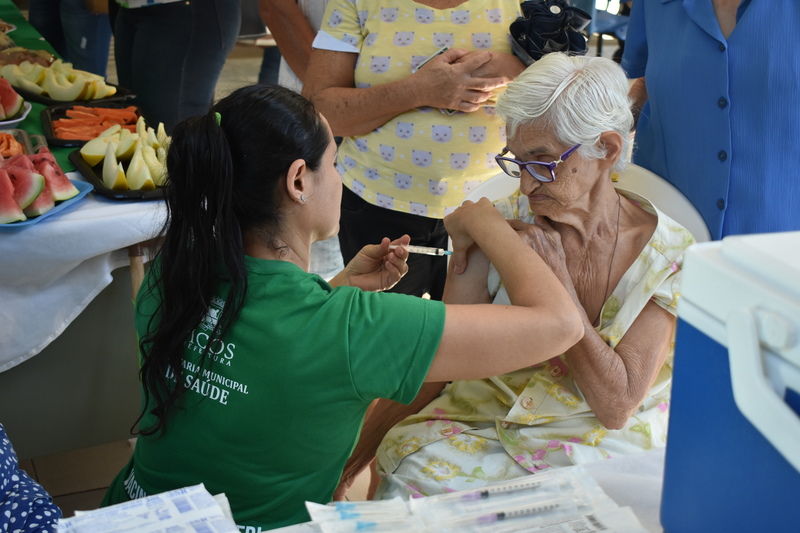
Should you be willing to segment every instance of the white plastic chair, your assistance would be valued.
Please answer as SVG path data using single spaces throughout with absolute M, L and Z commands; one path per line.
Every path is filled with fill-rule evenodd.
M 687 197 L 674 186 L 658 175 L 640 166 L 629 163 L 623 173 L 619 174 L 615 187 L 636 193 L 650 200 L 657 208 L 691 232 L 695 238 L 696 242 L 706 242 L 711 240 L 710 232 L 703 218 Z
M 633 192 L 647 198 L 664 213 L 690 231 L 694 236 L 697 242 L 706 242 L 711 240 L 710 232 L 702 217 L 688 199 L 675 187 L 664 179 L 648 170 L 635 164 L 629 163 L 623 173 L 619 174 L 615 187 Z M 518 179 L 510 177 L 503 172 L 478 185 L 466 195 L 465 200 L 476 201 L 483 197 L 494 200 L 511 195 L 518 189 L 520 183 Z

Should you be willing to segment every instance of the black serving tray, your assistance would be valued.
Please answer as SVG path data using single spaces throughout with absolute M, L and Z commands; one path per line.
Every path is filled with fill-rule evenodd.
M 31 92 L 16 86 L 12 87 L 23 99 L 48 105 L 52 105 L 68 103 L 82 105 L 86 103 L 95 102 L 122 101 L 131 99 L 135 97 L 131 90 L 109 83 L 107 85 L 116 87 L 117 91 L 114 95 L 101 99 L 77 100 L 70 102 L 66 102 L 53 99 L 47 96 Z
M 87 181 L 93 185 L 95 193 L 111 199 L 124 200 L 144 200 L 163 199 L 164 195 L 164 187 L 158 187 L 152 191 L 132 190 L 120 191 L 107 188 L 102 179 L 102 173 L 103 161 L 93 167 L 88 165 L 82 157 L 79 148 L 69 153 L 68 158 Z
M 104 99 L 85 102 L 68 102 L 50 106 L 43 109 L 40 115 L 45 138 L 49 145 L 68 147 L 80 147 L 89 141 L 68 139 L 63 139 L 56 136 L 54 125 L 55 120 L 66 118 L 66 111 L 76 105 L 87 107 L 93 107 L 123 109 L 129 107 L 135 107 L 128 100 L 120 100 L 108 101 Z M 137 108 L 136 109 L 137 114 L 141 115 L 141 111 Z

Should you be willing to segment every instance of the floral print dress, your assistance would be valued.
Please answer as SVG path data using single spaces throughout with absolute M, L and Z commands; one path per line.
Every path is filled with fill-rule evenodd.
M 596 418 L 577 384 L 563 355 L 532 367 L 488 379 L 451 382 L 442 394 L 419 413 L 404 420 L 389 432 L 378 449 L 378 468 L 382 480 L 375 498 L 389 498 L 399 495 L 416 497 L 471 488 L 488 483 L 511 479 L 550 468 L 600 460 L 665 446 L 673 355 L 671 346 L 669 354 L 644 402 L 621 430 L 608 430 Z M 597 333 L 612 347 L 616 346 L 647 303 L 651 300 L 674 315 L 679 296 L 680 272 L 684 251 L 695 240 L 687 230 L 656 209 L 647 199 L 627 191 L 617 190 L 622 196 L 658 217 L 657 226 L 648 243 L 624 275 L 603 307 Z M 495 203 L 507 219 L 516 218 L 530 223 L 534 220 L 525 196 L 517 194 Z M 490 268 L 489 288 L 494 297 L 493 303 L 508 304 L 509 300 L 496 271 Z

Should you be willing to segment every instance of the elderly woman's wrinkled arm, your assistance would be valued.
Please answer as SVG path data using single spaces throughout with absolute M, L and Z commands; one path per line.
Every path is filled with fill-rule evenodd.
M 673 337 L 676 321 L 673 315 L 651 301 L 644 308 L 615 348 L 608 346 L 591 324 L 587 316 L 583 313 L 585 334 L 584 338 L 566 352 L 567 362 L 580 388 L 596 417 L 607 429 L 621 429 L 645 398 L 667 357 Z
M 583 394 L 599 421 L 608 429 L 619 429 L 623 426 L 645 398 L 668 354 L 674 331 L 676 318 L 653 302 L 648 302 L 616 347 L 612 349 L 597 332 L 582 305 L 566 265 L 566 258 L 558 235 L 545 219 L 538 219 L 537 225 L 527 224 L 521 221 L 509 221 L 510 225 L 542 256 L 566 289 L 579 311 L 584 327 L 584 337 L 565 352 L 567 362 Z
M 354 71 L 358 55 L 354 53 L 315 49 L 312 54 L 302 94 L 310 99 L 329 122 L 334 134 L 338 136 L 353 136 L 366 134 L 381 126 L 394 117 L 416 107 L 427 106 L 471 112 L 492 96 L 491 91 L 506 84 L 506 78 L 473 77 L 473 72 L 491 59 L 491 52 L 482 52 L 460 62 L 458 60 L 468 53 L 464 50 L 451 49 L 435 57 L 414 74 L 394 82 L 356 89 Z

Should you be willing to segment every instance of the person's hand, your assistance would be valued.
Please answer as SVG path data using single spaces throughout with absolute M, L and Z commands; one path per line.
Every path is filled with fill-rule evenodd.
M 428 105 L 433 107 L 470 112 L 477 110 L 481 104 L 493 96 L 492 91 L 507 84 L 508 80 L 503 77 L 489 77 L 476 75 L 475 72 L 492 59 L 492 53 L 487 51 L 473 52 L 457 49 L 450 49 L 432 59 L 413 75 L 416 81 L 416 90 L 421 94 Z
M 492 52 L 491 59 L 473 71 L 471 76 L 479 78 L 500 78 L 504 79 L 506 83 L 509 83 L 525 70 L 526 66 L 518 57 L 512 54 L 499 52 Z M 457 60 L 457 62 L 463 62 L 478 54 L 484 53 L 480 51 L 471 51 L 466 54 Z
M 502 220 L 502 216 L 488 199 L 484 197 L 475 202 L 467 200 L 451 214 L 445 216 L 444 221 L 445 227 L 452 241 L 453 251 L 450 261 L 453 265 L 456 274 L 462 273 L 466 270 L 467 264 L 468 250 L 476 243 L 467 226 L 472 223 L 484 224 L 491 216 Z
M 345 268 L 344 273 L 348 280 L 346 284 L 370 291 L 381 291 L 390 289 L 408 272 L 408 266 L 406 262 L 409 252 L 402 246 L 410 244 L 410 238 L 407 234 L 391 242 L 387 237 L 383 237 L 381 244 L 364 246 Z M 392 244 L 398 246 L 393 250 L 389 249 Z
M 566 259 L 560 235 L 545 217 L 537 216 L 534 224 L 529 224 L 519 220 L 508 220 L 509 224 L 525 242 L 529 244 L 546 263 L 565 287 L 571 295 L 575 294 L 574 286 L 567 268 Z

